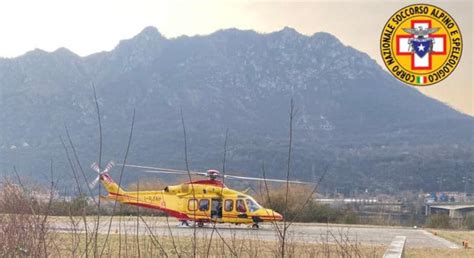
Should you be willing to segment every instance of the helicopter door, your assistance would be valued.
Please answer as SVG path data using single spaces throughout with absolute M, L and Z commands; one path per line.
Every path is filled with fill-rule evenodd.
M 234 200 L 232 199 L 226 199 L 224 200 L 223 211 L 223 216 L 227 223 L 228 222 L 233 222 L 232 218 L 235 216 L 234 213 Z
M 221 219 L 223 214 L 222 207 L 222 199 L 212 199 L 211 206 L 211 218 L 214 219 Z

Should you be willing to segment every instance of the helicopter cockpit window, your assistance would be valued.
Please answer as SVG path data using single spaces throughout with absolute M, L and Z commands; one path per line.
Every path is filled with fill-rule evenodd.
M 201 199 L 199 203 L 199 210 L 202 211 L 207 211 L 209 208 L 209 200 L 207 199 Z
M 247 206 L 250 211 L 250 212 L 254 212 L 262 207 L 255 201 L 251 199 L 246 199 L 246 202 Z
M 244 200 L 242 199 L 238 199 L 236 202 L 236 208 L 237 212 L 246 212 L 246 208 L 244 204 Z
M 225 201 L 224 206 L 224 210 L 227 212 L 231 212 L 233 209 L 233 200 L 228 199 L 226 200 Z

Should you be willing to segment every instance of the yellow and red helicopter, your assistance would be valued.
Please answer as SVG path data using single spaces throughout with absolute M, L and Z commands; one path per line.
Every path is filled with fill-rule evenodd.
M 121 203 L 160 210 L 178 219 L 183 226 L 188 226 L 190 221 L 201 227 L 206 223 L 252 224 L 252 228 L 259 229 L 259 223 L 281 221 L 284 217 L 276 211 L 262 207 L 249 194 L 228 188 L 220 179 L 230 179 L 262 181 L 286 183 L 286 180 L 240 176 L 227 174 L 221 174 L 216 170 L 209 170 L 205 172 L 191 171 L 135 165 L 123 165 L 133 169 L 140 169 L 144 172 L 150 173 L 203 176 L 208 178 L 175 185 L 167 186 L 163 190 L 147 191 L 127 191 L 123 189 L 110 177 L 109 172 L 113 166 L 114 162 L 109 162 L 102 172 L 96 163 L 92 164 L 91 168 L 98 173 L 97 177 L 90 185 L 91 189 L 100 181 L 108 193 L 106 199 L 115 200 Z M 307 182 L 295 181 L 288 181 L 289 183 L 308 184 Z

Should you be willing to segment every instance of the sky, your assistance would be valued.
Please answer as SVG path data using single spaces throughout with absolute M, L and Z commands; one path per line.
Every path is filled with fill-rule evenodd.
M 132 37 L 148 26 L 154 26 L 166 37 L 171 38 L 183 35 L 206 35 L 220 29 L 230 28 L 251 29 L 263 33 L 267 33 L 280 30 L 286 26 L 294 28 L 302 34 L 309 35 L 322 31 L 328 32 L 336 36 L 345 44 L 367 53 L 385 69 L 380 57 L 379 48 L 379 37 L 385 23 L 395 11 L 414 2 L 395 0 L 349 0 L 277 1 L 254 1 L 218 0 L 214 1 L 172 0 L 168 1 L 150 0 L 40 0 L 0 0 L 0 57 L 16 57 L 36 48 L 52 51 L 64 46 L 82 57 L 96 52 L 112 50 L 120 40 Z M 472 0 L 447 0 L 443 1 L 422 1 L 440 6 L 452 15 L 461 29 L 464 43 L 463 55 L 460 64 L 450 77 L 442 82 L 433 86 L 417 88 L 423 93 L 439 100 L 460 111 L 474 116 L 473 55 L 473 21 L 474 5 Z

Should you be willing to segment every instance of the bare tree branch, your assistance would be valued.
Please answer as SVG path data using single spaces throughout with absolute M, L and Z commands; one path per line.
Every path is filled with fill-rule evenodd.
M 98 102 L 97 97 L 96 90 L 94 84 L 92 86 L 94 95 L 94 99 L 98 121 L 99 137 L 99 144 L 98 161 L 99 171 L 102 171 L 101 163 L 102 155 L 102 128 L 100 111 Z M 101 199 L 99 198 L 97 204 L 97 216 L 96 225 L 94 231 L 94 256 L 97 257 L 98 255 L 97 250 L 97 246 L 98 230 L 100 222 L 100 218 L 101 210 L 100 212 Z M 99 186 L 99 197 L 100 197 L 101 193 L 101 189 Z
M 60 135 L 60 140 L 63 147 L 69 164 L 73 175 L 79 195 L 79 196 L 83 197 L 82 192 L 77 175 L 74 165 L 70 157 L 69 152 L 66 145 L 65 145 L 64 141 Z M 87 220 L 85 212 L 85 207 L 83 207 L 82 212 L 82 219 L 84 224 L 85 232 L 85 244 L 86 242 L 85 249 L 85 254 L 87 258 L 88 256 L 89 243 L 88 238 L 88 229 Z
M 128 141 L 124 158 L 122 164 L 119 177 L 118 186 L 121 187 L 124 169 L 127 162 L 127 160 L 130 148 L 132 141 L 134 128 L 135 120 L 135 115 L 136 113 L 134 108 L 133 112 L 131 125 L 129 134 Z M 105 246 L 109 238 L 113 217 L 114 217 L 117 203 L 117 199 L 114 199 L 114 203 L 108 227 L 108 229 L 105 241 L 104 246 L 101 251 L 101 257 L 103 253 Z M 119 241 L 121 240 L 120 238 Z
M 93 193 L 91 188 L 90 187 L 88 181 L 87 183 L 87 178 L 83 169 L 79 158 L 74 144 L 73 145 L 72 139 L 70 136 L 67 126 L 65 126 L 65 130 L 69 143 L 70 146 L 76 162 L 83 177 L 85 184 L 87 187 L 89 191 L 89 193 L 95 204 L 97 205 L 97 203 L 95 199 L 93 197 Z
M 180 112 L 183 131 L 184 143 L 184 152 L 186 169 L 192 190 L 193 200 L 194 201 L 196 200 L 194 186 L 190 172 L 188 160 L 187 147 L 187 139 L 186 128 L 184 120 L 183 110 L 181 108 Z M 196 209 L 193 209 L 193 221 L 194 219 L 193 236 L 192 244 L 193 250 L 193 257 L 196 257 L 196 247 L 197 249 L 196 240 Z
M 237 256 L 235 252 L 231 247 L 221 235 L 218 231 L 217 227 L 216 226 L 216 222 L 214 222 L 210 238 L 208 242 L 208 244 L 206 252 L 206 257 L 209 257 L 214 232 L 216 232 L 220 238 L 224 243 L 231 253 L 235 256 Z M 225 184 L 226 162 L 227 149 L 228 131 L 227 129 L 226 129 L 225 137 L 224 142 L 223 158 L 222 177 L 222 183 L 224 187 Z M 219 196 L 221 196 L 222 198 L 224 188 L 222 187 Z M 221 206 L 222 210 L 223 206 Z M 212 217 L 211 220 L 212 222 Z

